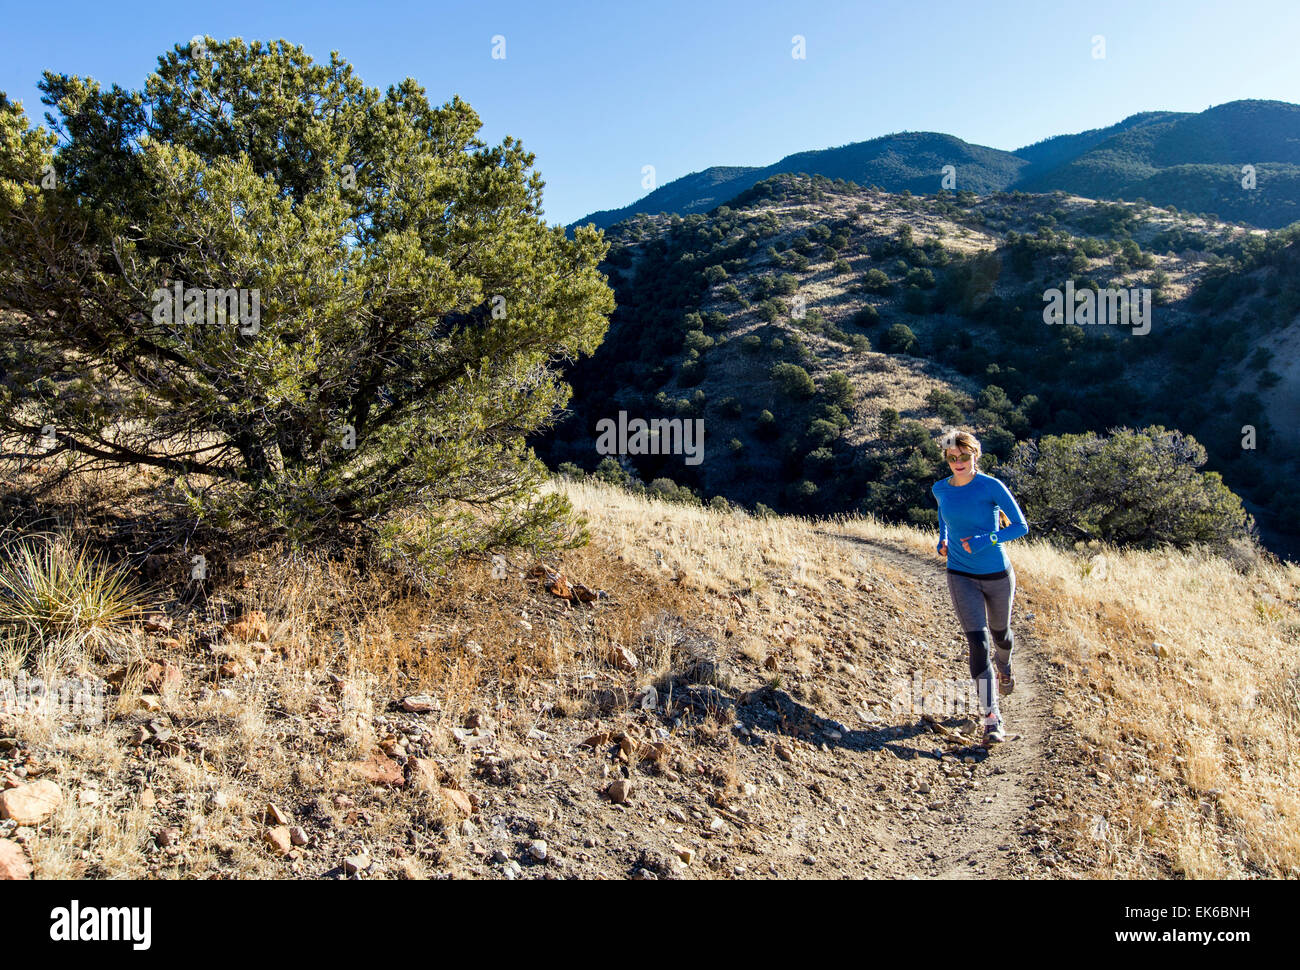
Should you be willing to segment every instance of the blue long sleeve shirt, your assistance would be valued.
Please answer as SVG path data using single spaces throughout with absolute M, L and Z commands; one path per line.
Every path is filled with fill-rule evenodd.
M 1010 562 L 1002 548 L 1004 543 L 1025 536 L 1028 531 L 1028 524 L 1021 510 L 1007 488 L 998 478 L 977 471 L 972 480 L 963 486 L 953 486 L 947 478 L 933 484 L 931 491 L 939 506 L 940 539 L 935 551 L 947 540 L 948 544 L 947 564 L 950 570 L 978 575 L 997 573 L 1009 568 Z M 997 511 L 1000 507 L 1011 523 L 1006 529 L 998 529 Z M 967 554 L 960 541 L 967 537 L 972 551 Z

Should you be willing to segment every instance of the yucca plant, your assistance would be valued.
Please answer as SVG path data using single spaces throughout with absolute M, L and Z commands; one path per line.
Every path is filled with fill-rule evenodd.
M 0 628 L 38 644 L 61 642 L 73 649 L 87 648 L 106 653 L 113 640 L 113 631 L 142 614 L 148 593 L 136 587 L 125 566 L 107 564 L 102 557 L 57 535 L 19 538 L 0 551 Z

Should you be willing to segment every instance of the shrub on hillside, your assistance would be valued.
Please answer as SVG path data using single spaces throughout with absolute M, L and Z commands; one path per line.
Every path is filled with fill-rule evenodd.
M 773 366 L 770 372 L 770 376 L 784 394 L 794 398 L 811 398 L 817 389 L 811 377 L 804 368 L 796 364 L 782 362 Z
M 1122 427 L 1103 437 L 1092 432 L 1051 436 L 1018 444 L 1000 470 L 1036 531 L 1073 541 L 1092 539 L 1150 549 L 1167 543 L 1181 548 L 1197 542 L 1226 550 L 1232 542 L 1254 536 L 1254 519 L 1243 509 L 1240 498 L 1228 489 L 1217 472 L 1197 472 L 1207 459 L 1205 449 L 1191 436 L 1157 425 L 1138 430 Z
M 892 326 L 887 330 L 881 341 L 881 347 L 886 353 L 897 354 L 909 354 L 916 346 L 918 341 L 914 332 L 907 325 L 899 323 Z

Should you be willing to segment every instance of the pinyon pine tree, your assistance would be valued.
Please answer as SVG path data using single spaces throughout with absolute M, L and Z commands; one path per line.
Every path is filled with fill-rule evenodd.
M 523 436 L 548 424 L 571 392 L 558 378 L 557 364 L 594 351 L 606 331 L 614 297 L 597 267 L 608 248 L 599 232 L 579 228 L 572 239 L 541 220 L 541 182 L 530 155 L 509 135 L 494 149 L 477 140 L 480 118 L 459 96 L 436 108 L 411 78 L 382 93 L 366 87 L 336 52 L 325 65 L 284 41 L 264 45 L 235 39 L 176 46 L 138 92 L 47 72 L 41 84 L 50 128 L 31 128 L 22 109 L 0 94 L 0 311 L 0 379 L 0 427 L 8 443 L 96 462 L 162 468 L 193 513 L 225 529 L 244 523 L 303 543 L 352 526 L 429 565 L 470 549 L 571 539 L 565 502 L 535 491 L 546 475 Z

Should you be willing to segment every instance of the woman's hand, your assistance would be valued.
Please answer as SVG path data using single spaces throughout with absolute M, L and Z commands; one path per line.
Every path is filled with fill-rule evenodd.
M 948 552 L 948 544 L 946 540 L 937 547 L 938 552 L 941 556 L 946 557 Z

